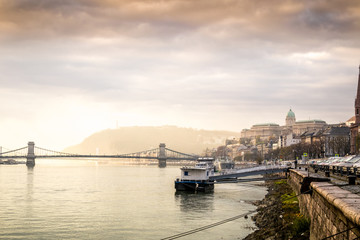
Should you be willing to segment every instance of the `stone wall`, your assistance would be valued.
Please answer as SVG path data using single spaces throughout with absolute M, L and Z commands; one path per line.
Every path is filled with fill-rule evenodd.
M 312 177 L 309 177 L 307 172 L 300 170 L 295 170 L 291 169 L 288 181 L 289 183 L 297 194 L 304 193 L 297 197 L 299 198 L 300 212 L 311 219 L 310 232 L 310 239 L 313 240 L 323 239 L 336 234 L 339 234 L 329 239 L 334 240 L 352 240 L 360 238 L 360 196 L 358 195 L 342 189 L 328 182 L 320 182 L 325 180 L 324 179 Z

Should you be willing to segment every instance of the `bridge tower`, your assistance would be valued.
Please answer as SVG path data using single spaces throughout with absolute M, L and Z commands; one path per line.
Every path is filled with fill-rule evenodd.
M 34 167 L 35 165 L 35 155 L 34 151 L 35 143 L 33 142 L 28 142 L 28 151 L 26 165 L 29 167 Z
M 165 150 L 166 145 L 164 143 L 160 143 L 159 148 L 158 162 L 158 166 L 161 167 L 166 167 L 166 162 L 167 158 Z

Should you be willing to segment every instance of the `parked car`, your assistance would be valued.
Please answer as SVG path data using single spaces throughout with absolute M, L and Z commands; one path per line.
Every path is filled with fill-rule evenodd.
M 346 161 L 340 163 L 336 166 L 343 167 L 353 167 L 354 164 L 360 163 L 360 155 L 358 155 Z
M 310 160 L 306 162 L 306 164 L 315 165 L 319 163 L 320 163 L 320 161 L 314 160 Z
M 355 163 L 354 163 L 352 167 L 356 168 L 354 167 L 359 168 L 360 168 L 360 161 L 359 161 Z
M 348 161 L 354 158 L 355 157 L 357 156 L 355 155 L 349 155 L 351 156 L 347 156 L 343 157 L 336 161 L 331 164 L 331 166 L 339 166 L 343 163 Z
M 341 158 L 337 157 L 332 157 L 328 158 L 327 160 L 325 160 L 318 164 L 318 165 L 323 166 L 327 166 L 331 165 L 334 161 L 337 161 Z

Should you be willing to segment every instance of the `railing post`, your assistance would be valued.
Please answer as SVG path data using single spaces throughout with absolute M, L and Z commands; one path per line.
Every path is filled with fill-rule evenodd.
M 167 158 L 165 150 L 166 145 L 164 143 L 160 143 L 159 148 L 158 162 L 158 166 L 161 167 L 166 167 L 166 162 Z
M 35 165 L 35 156 L 34 149 L 35 143 L 33 142 L 28 142 L 28 151 L 26 165 L 29 167 L 34 167 Z
M 349 175 L 348 178 L 348 184 L 351 185 L 355 185 L 356 183 L 356 176 L 354 175 Z

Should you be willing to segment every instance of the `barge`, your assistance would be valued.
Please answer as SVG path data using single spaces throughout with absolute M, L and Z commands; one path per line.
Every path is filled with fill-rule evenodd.
M 214 181 L 209 179 L 210 177 L 214 175 L 214 158 L 199 158 L 195 166 L 193 167 L 184 167 L 180 168 L 181 172 L 181 177 L 175 180 L 175 187 L 176 191 L 182 191 L 203 192 L 210 192 L 214 190 Z

